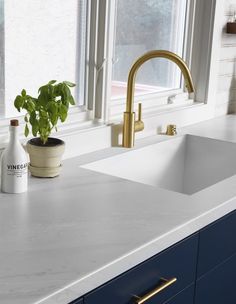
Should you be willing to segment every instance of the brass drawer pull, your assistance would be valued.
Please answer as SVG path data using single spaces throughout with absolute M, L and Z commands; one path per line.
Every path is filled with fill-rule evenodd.
M 141 304 L 145 302 L 168 287 L 169 286 L 173 284 L 177 281 L 177 278 L 173 278 L 168 280 L 163 278 L 160 280 L 164 283 L 157 287 L 156 288 L 145 295 L 141 297 L 136 296 L 135 304 Z

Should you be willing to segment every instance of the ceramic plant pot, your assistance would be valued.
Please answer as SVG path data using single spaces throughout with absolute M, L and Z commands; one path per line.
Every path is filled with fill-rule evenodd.
M 43 146 L 39 138 L 33 138 L 27 142 L 27 150 L 29 154 L 30 160 L 29 170 L 33 176 L 40 177 L 55 177 L 59 175 L 61 170 L 61 161 L 65 148 L 65 144 L 62 140 L 55 138 L 48 138 L 48 142 Z

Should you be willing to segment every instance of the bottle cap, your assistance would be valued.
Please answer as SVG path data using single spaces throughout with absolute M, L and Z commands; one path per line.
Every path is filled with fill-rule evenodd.
M 19 121 L 16 119 L 12 120 L 10 120 L 10 126 L 15 126 L 15 127 L 19 126 Z

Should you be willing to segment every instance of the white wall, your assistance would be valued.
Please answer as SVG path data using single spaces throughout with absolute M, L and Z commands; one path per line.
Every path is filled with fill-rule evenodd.
M 236 112 L 236 34 L 226 34 L 226 24 L 230 18 L 236 10 L 236 0 L 221 0 L 224 1 L 224 11 L 222 11 L 222 18 L 221 22 L 222 24 L 221 31 L 222 29 L 221 38 L 221 46 L 219 58 L 219 69 L 217 90 L 216 111 L 215 110 L 216 116 L 223 115 L 227 113 L 232 113 Z
M 15 111 L 13 107 L 13 102 L 16 95 L 24 88 L 31 94 L 36 95 L 38 87 L 52 79 L 76 82 L 77 75 L 77 59 L 76 55 L 78 46 L 77 20 L 78 12 L 78 0 L 26 0 L 22 1 L 16 0 L 7 0 L 5 3 L 5 101 L 12 104 L 11 108 L 6 110 L 6 115 L 10 116 L 14 115 Z

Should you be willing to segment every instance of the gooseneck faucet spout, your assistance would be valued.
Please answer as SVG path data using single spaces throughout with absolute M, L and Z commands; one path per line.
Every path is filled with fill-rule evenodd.
M 137 59 L 131 68 L 129 74 L 128 78 L 127 91 L 126 112 L 124 112 L 123 137 L 123 144 L 122 142 L 123 147 L 130 148 L 134 146 L 134 136 L 135 132 L 142 131 L 144 128 L 144 124 L 141 119 L 141 110 L 142 112 L 141 104 L 139 104 L 139 112 L 138 119 L 139 120 L 135 121 L 135 112 L 133 111 L 134 103 L 134 98 L 135 80 L 137 72 L 142 65 L 147 61 L 151 59 L 161 57 L 159 58 L 164 58 L 168 59 L 177 64 L 181 71 L 183 75 L 185 80 L 185 84 L 188 91 L 190 93 L 194 92 L 194 87 L 191 75 L 188 67 L 181 57 L 174 53 L 169 51 L 163 50 L 154 50 L 144 54 L 144 55 Z

